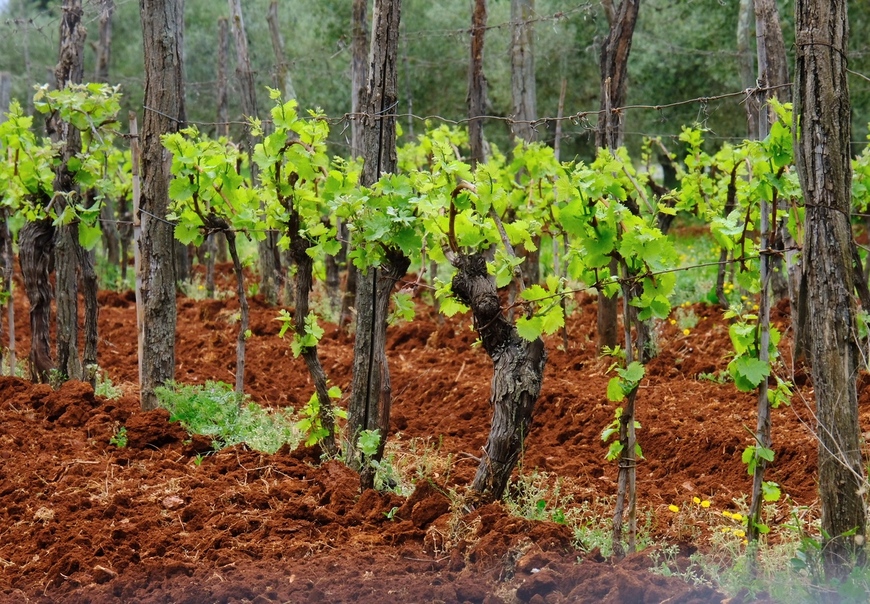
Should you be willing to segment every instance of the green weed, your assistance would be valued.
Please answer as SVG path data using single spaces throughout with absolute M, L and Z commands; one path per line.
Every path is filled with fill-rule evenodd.
M 229 384 L 208 381 L 205 385 L 182 385 L 176 384 L 155 389 L 160 405 L 169 411 L 171 421 L 179 421 L 189 432 L 212 437 L 214 447 L 218 449 L 244 443 L 252 449 L 272 454 L 285 444 L 295 447 L 300 442 L 301 437 L 290 414 L 286 411 L 264 408 L 235 393 Z

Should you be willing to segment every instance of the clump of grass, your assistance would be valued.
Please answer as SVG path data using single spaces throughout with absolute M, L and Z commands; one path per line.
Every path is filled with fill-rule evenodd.
M 205 385 L 187 385 L 173 384 L 155 389 L 159 404 L 170 412 L 170 421 L 178 421 L 191 433 L 212 437 L 214 449 L 218 449 L 244 443 L 252 449 L 272 454 L 285 444 L 295 447 L 302 439 L 289 412 L 262 407 L 250 401 L 247 395 L 238 395 L 228 383 L 208 381 Z
M 114 400 L 119 398 L 122 396 L 123 392 L 121 388 L 113 384 L 112 380 L 106 375 L 104 371 L 97 369 L 96 372 L 96 382 L 94 392 L 96 395 L 110 400 Z

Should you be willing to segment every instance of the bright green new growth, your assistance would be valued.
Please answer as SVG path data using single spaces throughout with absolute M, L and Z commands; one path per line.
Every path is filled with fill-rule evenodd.
M 295 427 L 305 438 L 304 444 L 307 446 L 312 446 L 319 442 L 328 435 L 327 429 L 323 427 L 320 417 L 321 405 L 318 396 L 314 392 L 308 402 L 299 412 L 303 419 L 296 422 Z M 340 399 L 342 393 L 340 387 L 334 386 L 329 389 L 328 393 L 330 398 L 335 400 Z M 332 411 L 335 417 L 343 419 L 347 418 L 346 410 L 333 406 Z M 338 426 L 335 427 L 336 436 L 338 436 Z
M 170 412 L 170 421 L 179 421 L 188 432 L 212 437 L 214 449 L 218 449 L 244 443 L 253 449 L 272 454 L 285 444 L 295 447 L 299 440 L 295 423 L 287 411 L 266 409 L 250 401 L 246 395 L 242 396 L 233 391 L 232 386 L 221 382 L 208 381 L 205 385 L 180 385 L 162 386 L 155 390 L 160 405 Z

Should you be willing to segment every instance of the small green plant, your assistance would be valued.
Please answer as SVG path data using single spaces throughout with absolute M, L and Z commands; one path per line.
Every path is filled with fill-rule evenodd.
M 93 392 L 98 396 L 111 400 L 119 399 L 123 393 L 120 387 L 115 386 L 110 378 L 106 375 L 104 371 L 97 369 L 96 372 L 96 384 Z
M 272 454 L 286 443 L 295 447 L 300 439 L 295 423 L 286 411 L 265 409 L 234 392 L 231 385 L 220 382 L 208 382 L 204 385 L 182 385 L 176 384 L 155 388 L 160 405 L 169 411 L 171 421 L 179 421 L 191 433 L 206 435 L 213 439 L 213 446 L 218 449 L 244 443 L 253 449 Z
M 299 412 L 302 417 L 295 425 L 296 429 L 305 437 L 305 446 L 311 446 L 319 442 L 328 435 L 328 431 L 322 425 L 320 416 L 321 406 L 317 393 L 313 393 L 308 402 Z M 341 389 L 336 386 L 329 388 L 328 394 L 331 399 L 339 399 L 341 396 Z M 346 419 L 347 416 L 346 411 L 338 407 L 332 406 L 333 412 L 336 417 Z M 336 424 L 336 433 L 339 427 Z
M 718 370 L 720 371 L 706 373 L 702 372 L 697 375 L 697 380 L 711 382 L 717 384 L 724 384 L 731 380 L 730 376 L 726 370 Z
M 559 477 L 554 480 L 545 472 L 540 472 L 536 469 L 529 473 L 522 473 L 506 494 L 505 503 L 511 514 L 531 520 L 544 521 L 550 521 L 560 524 L 568 524 L 568 517 L 565 510 L 572 504 L 572 496 L 562 493 L 562 481 Z
M 123 427 L 118 428 L 114 434 L 109 440 L 109 443 L 116 446 L 118 449 L 126 448 L 128 441 L 127 428 L 122 426 Z

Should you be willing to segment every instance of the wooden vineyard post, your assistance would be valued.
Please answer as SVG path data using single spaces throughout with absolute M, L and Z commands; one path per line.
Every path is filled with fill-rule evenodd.
M 129 114 L 131 149 L 131 168 L 133 207 L 132 217 L 133 229 L 136 315 L 137 335 L 137 358 L 139 383 L 141 388 L 143 377 L 144 309 L 143 304 L 140 242 L 141 234 L 140 199 L 141 192 L 140 187 L 140 174 L 139 169 L 140 155 L 137 117 L 132 110 Z

